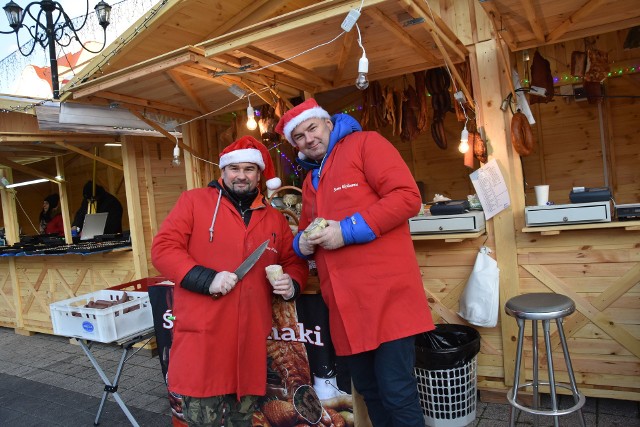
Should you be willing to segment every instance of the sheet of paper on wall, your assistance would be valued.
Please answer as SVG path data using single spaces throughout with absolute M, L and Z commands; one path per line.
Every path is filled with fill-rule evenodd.
M 492 159 L 479 169 L 470 174 L 471 180 L 482 206 L 486 220 L 488 220 L 503 210 L 510 206 L 510 199 L 506 183 L 496 160 Z

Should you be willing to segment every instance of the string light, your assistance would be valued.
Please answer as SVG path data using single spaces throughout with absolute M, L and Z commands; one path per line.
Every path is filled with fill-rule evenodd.
M 468 143 L 469 135 L 467 128 L 467 124 L 468 118 L 466 122 L 465 120 L 465 125 L 461 133 L 460 142 L 458 149 L 460 153 L 465 154 L 469 149 L 470 148 Z
M 368 70 L 369 63 L 366 54 L 365 50 L 362 44 L 361 35 L 360 29 L 357 23 L 355 25 L 358 32 L 358 43 L 362 51 L 362 56 L 359 61 L 358 66 L 358 74 L 356 78 L 355 83 L 356 88 L 360 90 L 364 90 L 368 88 L 369 82 L 367 76 L 369 69 Z
M 251 104 L 250 99 L 251 98 L 247 97 L 248 101 L 247 114 L 247 120 L 246 124 L 247 128 L 248 129 L 252 131 L 256 129 L 257 127 L 257 123 L 255 117 L 255 113 L 254 109 Z
M 181 165 L 180 154 L 180 149 L 178 141 L 178 139 L 176 136 L 176 144 L 173 150 L 173 155 L 172 166 L 176 166 L 176 167 Z

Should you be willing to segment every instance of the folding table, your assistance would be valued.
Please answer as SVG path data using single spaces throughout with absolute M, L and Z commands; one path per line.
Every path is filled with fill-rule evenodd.
M 119 339 L 107 344 L 115 344 L 121 347 L 122 354 L 113 379 L 111 382 L 93 355 L 91 349 L 93 341 L 83 339 L 74 337 L 91 362 L 104 384 L 104 391 L 102 397 L 94 423 L 97 426 L 107 398 L 109 394 L 112 394 L 115 400 L 133 426 L 140 427 L 127 407 L 117 391 L 121 374 L 123 370 L 125 362 L 130 358 L 129 353 L 132 349 L 134 345 L 142 341 L 147 340 L 154 336 L 154 328 L 151 327 Z

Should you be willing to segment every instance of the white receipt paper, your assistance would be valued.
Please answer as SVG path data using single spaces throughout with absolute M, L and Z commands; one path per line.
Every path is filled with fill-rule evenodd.
M 491 218 L 503 210 L 510 206 L 510 200 L 508 190 L 504 179 L 496 160 L 492 159 L 479 169 L 470 174 L 470 177 L 483 209 L 486 221 Z

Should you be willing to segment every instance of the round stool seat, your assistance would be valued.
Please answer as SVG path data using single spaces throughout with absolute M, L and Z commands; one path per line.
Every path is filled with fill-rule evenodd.
M 509 299 L 505 305 L 505 312 L 509 315 L 520 319 L 541 320 L 555 319 L 567 316 L 575 311 L 575 304 L 572 299 L 562 294 L 550 293 L 527 293 Z

